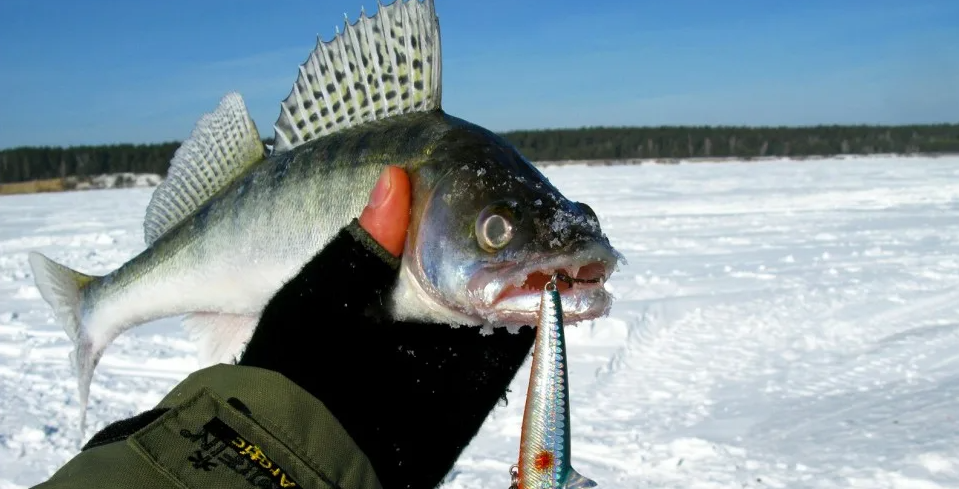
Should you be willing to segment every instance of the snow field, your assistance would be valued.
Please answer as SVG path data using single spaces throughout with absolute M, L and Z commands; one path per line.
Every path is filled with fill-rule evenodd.
M 611 241 L 628 259 L 607 286 L 618 297 L 608 318 L 568 328 L 574 467 L 606 488 L 959 488 L 959 158 L 874 158 L 837 160 L 595 167 L 547 167 L 543 172 L 570 198 L 588 203 L 596 211 Z M 34 249 L 80 271 L 97 274 L 114 269 L 142 248 L 142 216 L 153 189 L 146 188 L 0 197 L 0 489 L 24 488 L 44 479 L 77 452 L 76 382 L 68 362 L 70 343 L 34 287 L 26 253 Z M 90 431 L 153 406 L 174 384 L 196 368 L 195 349 L 173 318 L 128 331 L 109 348 L 97 370 L 91 392 Z M 506 405 L 497 409 L 449 476 L 447 489 L 508 487 L 508 468 L 516 459 L 528 368 L 518 374 Z

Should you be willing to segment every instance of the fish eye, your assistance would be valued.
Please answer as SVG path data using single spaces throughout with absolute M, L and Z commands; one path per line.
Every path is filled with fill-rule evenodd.
M 475 228 L 476 238 L 480 247 L 486 251 L 491 252 L 497 251 L 505 247 L 512 240 L 514 233 L 514 228 L 509 211 L 501 205 L 491 205 L 482 210 L 476 221 Z

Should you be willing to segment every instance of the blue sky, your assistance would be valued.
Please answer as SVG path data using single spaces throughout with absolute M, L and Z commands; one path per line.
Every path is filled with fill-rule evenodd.
M 959 110 L 959 0 L 681 0 L 661 1 L 605 0 L 436 0 L 442 31 L 444 63 L 444 109 L 493 130 L 598 125 L 892 123 L 958 122 Z M 62 145 L 183 140 L 201 114 L 213 110 L 222 95 L 234 89 L 244 96 L 263 137 L 270 137 L 281 99 L 286 96 L 317 35 L 329 39 L 346 14 L 354 21 L 363 5 L 369 14 L 376 10 L 375 0 L 161 0 L 3 0 L 0 4 L 0 148 L 24 145 Z

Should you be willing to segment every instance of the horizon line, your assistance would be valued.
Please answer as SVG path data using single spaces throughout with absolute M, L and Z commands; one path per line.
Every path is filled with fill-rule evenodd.
M 489 131 L 500 136 L 524 132 L 532 133 L 578 131 L 593 130 L 636 130 L 681 129 L 750 130 L 794 130 L 832 128 L 856 128 L 895 129 L 925 127 L 959 126 L 959 119 L 955 122 L 933 122 L 898 124 L 878 123 L 865 123 L 847 124 L 831 123 L 787 125 L 707 124 L 639 125 L 598 125 L 555 127 L 528 129 L 515 129 L 499 131 Z M 65 145 L 24 145 L 0 147 L 0 152 L 25 149 L 65 149 L 95 147 L 139 146 L 147 146 L 173 144 L 181 144 L 188 138 L 176 139 L 130 142 L 89 143 Z M 273 136 L 260 139 L 266 144 L 270 144 L 273 140 Z

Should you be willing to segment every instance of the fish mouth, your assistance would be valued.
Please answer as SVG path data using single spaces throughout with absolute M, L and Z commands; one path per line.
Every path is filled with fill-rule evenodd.
M 524 263 L 500 263 L 481 272 L 474 280 L 473 290 L 478 290 L 477 313 L 496 324 L 515 325 L 534 325 L 538 319 L 541 295 L 545 286 L 555 274 L 559 273 L 573 280 L 557 280 L 565 322 L 570 323 L 598 318 L 607 314 L 611 305 L 612 299 L 604 284 L 616 267 L 617 259 L 609 250 L 603 247 L 569 255 L 556 256 Z

